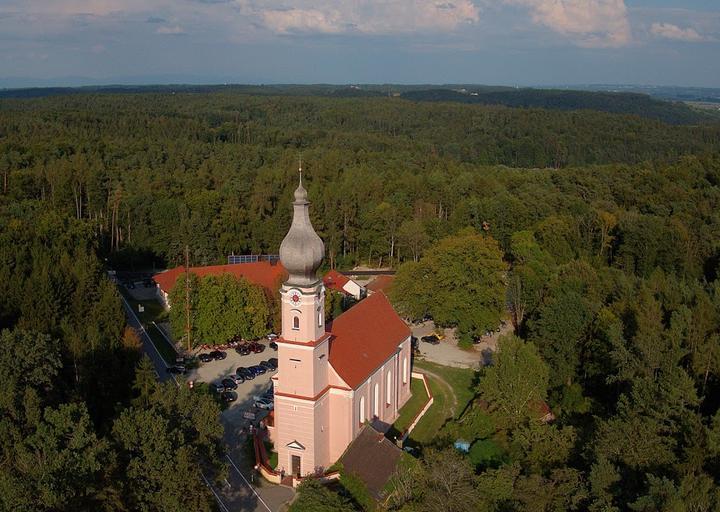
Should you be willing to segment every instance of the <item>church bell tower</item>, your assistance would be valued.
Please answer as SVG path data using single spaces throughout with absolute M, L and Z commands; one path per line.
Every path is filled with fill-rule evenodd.
M 288 274 L 288 278 L 281 288 L 282 333 L 278 340 L 278 372 L 274 378 L 275 400 L 276 447 L 278 452 L 278 468 L 295 476 L 303 476 L 329 464 L 329 402 L 327 398 L 329 366 L 329 335 L 325 332 L 324 305 L 324 284 L 316 274 L 324 255 L 324 244 L 313 228 L 310 220 L 307 193 L 302 183 L 302 171 L 300 167 L 300 181 L 294 193 L 292 224 L 280 247 L 280 259 Z
M 294 195 L 292 224 L 280 247 L 280 260 L 290 276 L 281 288 L 282 306 L 282 338 L 287 341 L 306 343 L 318 340 L 325 334 L 324 313 L 324 287 L 322 281 L 316 274 L 324 255 L 324 244 L 313 228 L 309 215 L 309 203 L 306 191 L 302 183 L 302 168 L 300 168 L 300 181 Z

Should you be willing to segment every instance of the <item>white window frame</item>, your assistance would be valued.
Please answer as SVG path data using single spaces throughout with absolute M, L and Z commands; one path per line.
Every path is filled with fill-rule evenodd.
M 386 375 L 386 406 L 389 406 L 391 403 L 392 395 L 391 390 L 392 392 L 392 371 L 388 371 Z
M 373 412 L 375 417 L 379 418 L 380 416 L 379 400 L 380 396 L 379 391 L 379 384 L 375 382 L 374 387 L 374 403 Z

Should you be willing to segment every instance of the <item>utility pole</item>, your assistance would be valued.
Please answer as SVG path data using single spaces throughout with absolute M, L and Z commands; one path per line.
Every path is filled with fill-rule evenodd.
M 189 251 L 189 247 L 186 243 L 185 250 L 185 259 L 186 291 L 185 304 L 186 322 L 185 331 L 187 342 L 187 349 L 189 355 L 192 347 L 191 342 L 190 308 L 190 282 Z

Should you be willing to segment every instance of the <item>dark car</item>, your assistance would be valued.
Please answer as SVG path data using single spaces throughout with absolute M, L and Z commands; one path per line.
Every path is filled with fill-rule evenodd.
M 241 344 L 235 348 L 235 351 L 242 356 L 245 356 L 250 354 L 250 349 L 249 349 L 247 344 Z
M 237 384 L 235 380 L 231 378 L 226 378 L 222 380 L 222 385 L 224 386 L 225 390 L 232 390 L 237 389 Z
M 226 358 L 227 357 L 227 353 L 223 351 L 217 350 L 210 352 L 209 354 L 213 359 L 218 360 L 222 360 Z
M 221 393 L 221 399 L 226 402 L 232 402 L 236 401 L 238 396 L 236 392 L 230 391 L 226 391 Z
M 236 369 L 236 374 L 242 377 L 246 380 L 253 380 L 255 377 L 255 373 L 248 368 L 244 367 L 240 367 Z
M 207 353 L 202 353 L 198 355 L 198 359 L 202 362 L 205 363 L 210 362 L 214 360 L 214 358 L 211 354 Z
M 186 370 L 185 366 L 181 365 L 173 365 L 166 368 L 167 373 L 172 374 L 185 374 Z
M 276 351 L 278 350 L 278 346 L 276 342 L 275 341 L 271 341 L 269 344 L 269 346 L 272 350 Z
M 219 383 L 214 383 L 210 384 L 210 389 L 215 392 L 218 393 L 222 393 L 225 391 L 225 387 L 223 384 Z
M 236 375 L 231 375 L 229 378 L 234 380 L 236 384 L 241 384 L 245 381 L 245 377 L 242 376 L 242 375 L 234 374 Z
M 251 342 L 248 347 L 252 352 L 257 353 L 262 353 L 265 349 L 265 345 L 255 342 Z
M 278 367 L 278 359 L 274 357 L 273 358 L 269 358 L 268 361 L 270 363 L 276 368 Z
M 421 339 L 422 342 L 428 343 L 434 345 L 436 345 L 440 343 L 440 342 L 439 338 L 435 335 L 430 335 L 428 336 L 423 336 Z
M 249 370 L 253 372 L 256 376 L 265 374 L 268 370 L 262 366 L 258 365 L 256 365 L 249 368 Z
M 258 366 L 261 366 L 267 370 L 271 370 L 275 369 L 271 363 L 268 361 L 264 360 L 260 362 Z

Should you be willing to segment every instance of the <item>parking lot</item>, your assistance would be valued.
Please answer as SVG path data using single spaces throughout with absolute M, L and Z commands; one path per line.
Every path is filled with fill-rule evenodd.
M 271 386 L 270 379 L 276 371 L 269 371 L 265 374 L 256 376 L 253 380 L 247 380 L 239 385 L 235 391 L 238 397 L 236 401 L 228 404 L 228 408 L 222 413 L 226 424 L 231 426 L 237 432 L 246 427 L 251 423 L 255 424 L 266 415 L 267 411 L 253 407 L 253 396 L 262 394 Z M 250 367 L 258 364 L 262 361 L 277 356 L 277 352 L 269 348 L 267 341 L 260 342 L 267 348 L 260 354 L 251 353 L 243 357 L 232 349 L 226 350 L 227 356 L 224 360 L 216 360 L 206 363 L 200 363 L 199 368 L 188 371 L 187 379 L 196 382 L 219 383 L 225 378 L 235 374 L 237 367 Z M 256 415 L 254 419 L 249 417 L 252 414 Z

